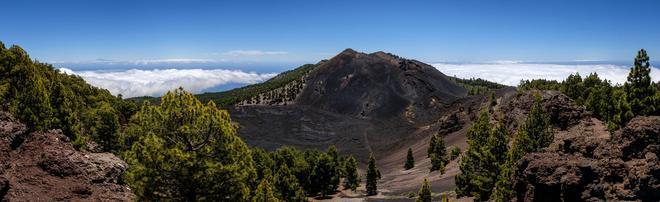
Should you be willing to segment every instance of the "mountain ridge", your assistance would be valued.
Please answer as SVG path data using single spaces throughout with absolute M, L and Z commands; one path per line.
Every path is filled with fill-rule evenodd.
M 412 64 L 424 66 L 430 70 L 436 71 L 434 67 L 419 61 L 410 59 L 406 59 L 396 55 L 382 51 L 370 53 L 362 53 L 350 48 L 349 47 L 331 58 L 322 60 L 314 64 L 305 64 L 293 69 L 285 71 L 266 81 L 220 92 L 208 92 L 196 94 L 196 97 L 203 102 L 213 101 L 220 106 L 225 107 L 230 107 L 236 105 L 285 105 L 293 103 L 297 95 L 296 91 L 300 91 L 305 83 L 305 78 L 320 66 L 334 58 L 343 56 L 363 58 L 368 57 L 377 58 L 397 64 L 400 61 L 407 61 Z M 506 86 L 484 80 L 464 79 L 447 76 L 441 73 L 443 78 L 445 77 L 464 88 L 468 89 L 469 95 L 479 94 L 487 91 L 490 89 L 502 88 Z M 142 96 L 127 99 L 140 103 L 144 101 L 150 101 L 153 105 L 159 102 L 159 97 Z

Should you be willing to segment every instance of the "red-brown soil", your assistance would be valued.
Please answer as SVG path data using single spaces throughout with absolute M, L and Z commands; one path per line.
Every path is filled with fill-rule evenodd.
M 128 187 L 119 183 L 119 178 L 126 169 L 126 164 L 120 159 L 111 153 L 93 153 L 77 151 L 72 146 L 67 137 L 58 130 L 53 130 L 45 132 L 27 132 L 25 125 L 18 122 L 7 113 L 0 111 L 0 201 L 133 201 L 134 196 Z

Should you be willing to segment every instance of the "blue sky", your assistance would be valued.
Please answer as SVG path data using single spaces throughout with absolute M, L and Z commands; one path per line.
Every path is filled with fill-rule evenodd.
M 21 0 L 17 1 L 3 1 L 0 13 L 0 40 L 7 44 L 17 44 L 25 48 L 34 58 L 79 71 L 85 70 L 169 67 L 180 68 L 222 68 L 235 70 L 263 72 L 277 72 L 330 57 L 348 47 L 367 53 L 381 50 L 431 63 L 512 61 L 543 62 L 603 61 L 631 64 L 637 49 L 646 48 L 653 60 L 660 57 L 660 1 L 647 0 L 613 1 L 566 1 L 562 0 L 532 1 L 359 1 L 355 0 L 313 1 L 166 1 L 79 0 L 45 1 Z
M 348 47 L 367 52 L 382 50 L 425 61 L 493 61 L 497 60 L 560 61 L 586 60 L 629 61 L 639 47 L 648 49 L 653 59 L 660 56 L 660 1 L 654 1 L 408 1 L 192 1 L 119 1 L 115 0 L 79 1 L 22 1 L 4 1 L 0 15 L 0 40 L 8 44 L 20 44 L 39 60 L 58 62 L 80 62 L 96 60 L 141 61 L 172 59 L 209 59 L 228 62 L 249 63 L 290 63 L 311 62 L 328 57 Z M 252 56 L 230 55 L 231 51 L 255 51 Z M 259 55 L 256 51 L 279 53 Z

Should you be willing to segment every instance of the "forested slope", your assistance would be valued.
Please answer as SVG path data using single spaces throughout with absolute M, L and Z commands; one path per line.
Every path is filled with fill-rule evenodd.
M 52 65 L 32 60 L 22 48 L 16 45 L 6 48 L 0 41 L 0 110 L 11 112 L 17 118 L 28 125 L 29 130 L 40 131 L 51 129 L 62 129 L 65 135 L 74 141 L 78 148 L 87 146 L 86 140 L 91 139 L 101 145 L 98 149 L 106 151 L 115 151 L 117 146 L 117 139 L 121 122 L 125 123 L 137 108 L 135 104 L 121 99 L 112 95 L 106 90 L 91 86 L 78 76 L 65 74 L 55 69 Z
M 344 186 L 354 190 L 360 184 L 355 157 L 341 155 L 331 146 L 326 153 L 315 149 L 304 151 L 288 147 L 269 152 L 256 148 L 250 148 L 235 134 L 236 126 L 226 111 L 220 109 L 211 99 L 202 103 L 196 97 L 182 89 L 176 89 L 168 93 L 153 104 L 136 105 L 133 101 L 128 101 L 112 95 L 106 90 L 91 86 L 80 77 L 59 72 L 52 65 L 32 60 L 23 49 L 15 45 L 7 48 L 0 42 L 0 199 L 27 200 L 131 200 L 135 198 L 148 201 L 170 200 L 179 201 L 308 201 L 309 197 L 325 197 L 339 189 L 340 178 L 344 178 Z M 262 85 L 248 87 L 230 95 L 241 97 L 278 88 L 297 80 L 314 66 L 304 66 L 296 70 L 281 75 Z
M 292 102 L 305 84 L 307 75 L 323 61 L 316 64 L 305 64 L 295 69 L 283 72 L 272 78 L 264 82 L 250 85 L 238 88 L 220 92 L 211 92 L 196 94 L 196 98 L 203 102 L 213 101 L 217 104 L 222 107 L 238 104 L 248 105 L 261 103 L 274 104 L 283 104 Z M 157 97 L 142 96 L 128 99 L 140 103 L 144 101 L 149 101 L 153 104 L 157 104 L 161 99 Z

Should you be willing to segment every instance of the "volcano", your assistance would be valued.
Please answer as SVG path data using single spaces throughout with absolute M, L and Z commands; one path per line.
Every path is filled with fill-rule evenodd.
M 357 52 L 351 49 L 347 49 L 331 59 L 319 65 L 310 73 L 306 85 L 296 100 L 294 104 L 304 105 L 345 115 L 378 119 L 387 119 L 401 117 L 407 112 L 409 113 L 432 108 L 448 104 L 467 94 L 465 89 L 451 81 L 443 74 L 433 67 L 418 61 L 405 59 L 388 53 L 378 52 L 368 54 Z
M 330 59 L 285 72 L 266 82 L 223 93 L 222 96 L 202 95 L 201 98 L 218 97 L 240 97 L 241 99 L 227 107 L 234 121 L 238 123 L 238 134 L 251 146 L 274 150 L 283 146 L 291 146 L 304 149 L 318 149 L 323 150 L 332 145 L 336 146 L 340 153 L 354 155 L 363 166 L 370 153 L 374 154 L 383 173 L 398 173 L 408 147 L 415 146 L 415 155 L 424 165 L 428 138 L 433 134 L 439 133 L 437 125 L 442 122 L 442 115 L 459 108 L 454 104 L 468 99 L 467 90 L 433 67 L 418 61 L 404 58 L 386 52 L 364 53 L 346 49 Z M 446 145 L 465 145 L 464 137 L 448 137 Z M 405 188 L 416 189 L 422 180 L 411 179 L 414 182 Z M 447 186 L 436 186 L 445 190 L 450 189 L 453 184 L 450 179 Z M 418 174 L 409 176 L 428 176 L 428 169 Z

